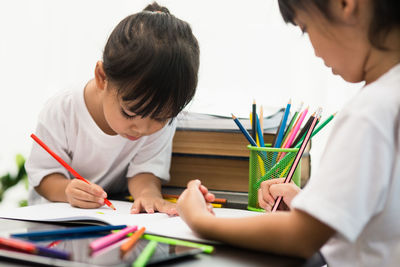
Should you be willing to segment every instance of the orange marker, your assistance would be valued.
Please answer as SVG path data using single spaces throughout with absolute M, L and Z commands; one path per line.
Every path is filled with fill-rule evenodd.
M 143 234 L 145 230 L 145 227 L 141 227 L 141 228 L 132 234 L 128 239 L 128 240 L 123 243 L 120 247 L 121 254 L 123 255 L 131 249 L 137 242 Z
M 34 134 L 31 134 L 31 138 L 33 139 L 55 159 L 70 172 L 72 173 L 74 177 L 87 183 L 87 184 L 91 184 L 86 179 L 81 176 L 70 166 L 61 158 L 56 154 Z M 106 198 L 104 198 L 104 203 L 108 206 L 114 210 L 116 210 L 116 209 L 112 203 Z

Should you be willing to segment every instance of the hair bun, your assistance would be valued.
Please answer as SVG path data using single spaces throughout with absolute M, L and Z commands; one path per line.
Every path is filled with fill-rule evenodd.
M 150 4 L 143 9 L 143 11 L 160 12 L 168 14 L 170 14 L 169 10 L 165 7 L 161 6 L 156 2 L 152 2 L 154 3 Z

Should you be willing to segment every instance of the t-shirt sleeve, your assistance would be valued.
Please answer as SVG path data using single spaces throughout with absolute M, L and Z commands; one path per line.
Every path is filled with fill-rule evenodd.
M 292 202 L 292 208 L 302 210 L 331 227 L 350 241 L 354 241 L 371 218 L 382 210 L 384 206 L 389 182 L 392 163 L 393 158 L 391 144 L 388 138 L 383 134 L 381 129 L 375 125 L 367 118 L 352 114 L 351 116 L 342 116 L 336 123 L 326 147 L 318 169 L 305 188 Z
M 48 103 L 40 113 L 36 130 L 35 135 L 46 144 L 49 148 L 66 162 L 69 164 L 71 163 L 71 158 L 68 152 L 67 140 L 65 133 L 64 117 L 61 111 L 54 107 L 53 103 Z M 48 175 L 54 173 L 59 173 L 68 178 L 70 177 L 68 171 L 46 151 L 38 144 L 34 140 L 33 142 L 30 154 L 27 159 L 25 166 L 28 176 L 30 186 L 34 187 L 38 186 L 43 178 Z
M 146 142 L 140 149 L 129 164 L 128 168 L 127 177 L 129 178 L 134 176 L 140 173 L 152 173 L 157 177 L 165 181 L 168 181 L 170 177 L 169 172 L 171 160 L 172 150 L 172 141 L 175 133 L 176 127 L 176 118 L 172 122 L 167 124 L 159 131 L 153 134 L 147 138 Z

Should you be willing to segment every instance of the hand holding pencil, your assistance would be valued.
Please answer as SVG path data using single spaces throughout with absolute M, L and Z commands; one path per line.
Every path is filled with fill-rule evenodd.
M 115 210 L 115 208 L 107 198 L 106 199 L 107 195 L 101 187 L 89 182 L 78 173 L 70 166 L 60 157 L 55 153 L 42 141 L 35 135 L 31 134 L 32 139 L 33 139 L 56 160 L 72 174 L 76 179 L 70 181 L 67 186 L 65 190 L 66 196 L 69 203 L 73 206 L 84 208 L 97 208 L 106 204 L 111 208 Z

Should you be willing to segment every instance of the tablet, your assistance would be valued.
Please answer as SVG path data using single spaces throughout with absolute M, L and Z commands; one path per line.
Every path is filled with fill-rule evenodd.
M 140 254 L 149 241 L 141 238 L 132 249 L 124 255 L 121 255 L 119 247 L 126 240 L 122 240 L 114 244 L 94 253 L 90 253 L 89 244 L 97 238 L 85 238 L 83 239 L 61 240 L 53 248 L 71 253 L 71 260 L 64 260 L 35 255 L 19 252 L 0 249 L 0 261 L 7 261 L 26 263 L 30 265 L 40 265 L 69 267 L 73 266 L 92 267 L 96 266 L 100 267 L 105 266 L 131 266 Z M 148 262 L 148 265 L 153 265 L 159 263 L 171 261 L 181 258 L 193 256 L 202 252 L 202 249 L 177 245 L 173 245 L 162 243 L 158 243 L 156 250 Z M 51 242 L 36 242 L 36 243 L 47 247 Z

